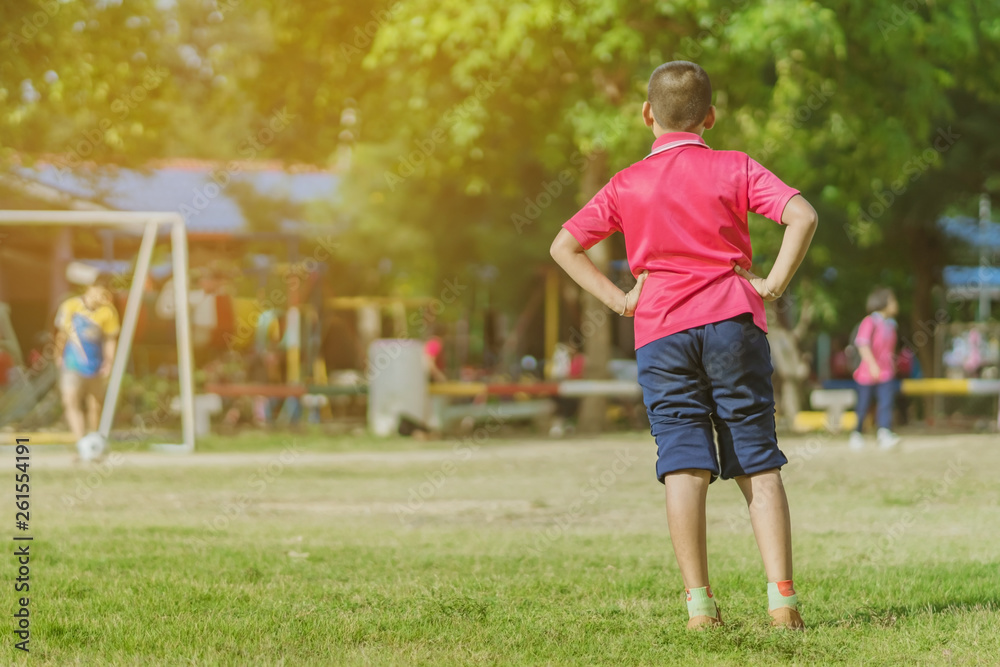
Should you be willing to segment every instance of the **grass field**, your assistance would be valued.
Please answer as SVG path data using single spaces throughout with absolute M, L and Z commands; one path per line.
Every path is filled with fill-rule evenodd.
M 714 484 L 709 495 L 709 539 L 712 579 L 727 625 L 718 631 L 687 633 L 680 578 L 669 547 L 660 487 L 652 475 L 653 447 L 645 434 L 565 442 L 488 439 L 481 443 L 326 442 L 315 436 L 250 436 L 227 441 L 247 454 L 224 453 L 220 442 L 208 442 L 209 452 L 184 458 L 144 453 L 117 454 L 103 466 L 75 467 L 65 450 L 34 448 L 32 455 L 31 663 L 39 665 L 339 665 L 370 664 L 531 665 L 1000 664 L 1000 443 L 997 436 L 908 437 L 898 452 L 849 452 L 844 438 L 785 438 L 782 445 L 791 461 L 785 472 L 795 529 L 796 579 L 808 632 L 773 632 L 767 627 L 765 581 L 740 494 L 733 482 Z M 0 561 L 7 625 L 3 664 L 21 664 L 25 657 L 13 648 L 14 548 Z M 13 453 L 7 449 L 4 497 L 13 505 Z

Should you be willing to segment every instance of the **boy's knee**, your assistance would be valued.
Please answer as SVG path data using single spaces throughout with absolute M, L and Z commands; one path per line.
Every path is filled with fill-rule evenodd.
M 73 409 L 80 410 L 81 397 L 77 391 L 68 391 L 64 390 L 61 394 L 62 401 L 64 408 L 68 410 Z
M 771 468 L 771 469 L 749 473 L 744 475 L 736 476 L 735 478 L 740 484 L 746 481 L 750 481 L 755 485 L 781 484 L 781 477 L 780 468 Z
M 704 469 L 690 468 L 671 471 L 663 475 L 665 484 L 670 480 L 676 480 L 680 482 L 693 479 L 704 480 L 710 480 L 712 472 Z

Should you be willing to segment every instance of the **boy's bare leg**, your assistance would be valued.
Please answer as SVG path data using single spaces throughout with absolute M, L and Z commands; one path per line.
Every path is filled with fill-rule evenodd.
M 768 604 L 772 627 L 799 630 L 804 629 L 804 624 L 798 610 L 798 600 L 792 582 L 792 560 L 790 515 L 786 496 L 779 470 L 774 469 L 751 475 L 739 476 L 736 480 L 747 501 L 756 541 L 761 554 L 768 580 Z
M 664 478 L 668 526 L 674 551 L 686 590 L 709 586 L 706 535 L 706 500 L 710 477 L 710 472 L 705 470 L 682 470 L 667 474 Z
M 101 409 L 102 407 L 102 399 L 99 399 L 95 394 L 91 393 L 86 397 L 87 407 L 87 424 L 88 432 L 94 432 L 98 430 Z
M 68 389 L 64 389 L 62 395 L 64 410 L 64 414 L 68 425 L 75 439 L 78 440 L 84 436 L 85 432 L 84 412 L 81 406 L 81 398 L 78 391 Z
M 747 501 L 752 525 L 756 541 L 762 557 L 768 581 L 773 582 L 792 580 L 792 557 L 790 517 L 788 503 L 779 470 L 775 469 L 751 475 L 739 476 L 735 478 Z

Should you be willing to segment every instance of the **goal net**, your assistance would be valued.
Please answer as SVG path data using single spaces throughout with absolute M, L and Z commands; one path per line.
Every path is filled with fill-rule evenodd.
M 158 444 L 153 446 L 171 451 L 192 452 L 195 446 L 194 405 L 191 329 L 188 302 L 188 257 L 187 234 L 183 218 L 178 213 L 152 212 L 36 210 L 0 210 L 0 227 L 17 231 L 43 226 L 114 228 L 141 231 L 141 241 L 132 266 L 127 299 L 121 317 L 121 327 L 100 416 L 98 431 L 106 439 L 111 440 L 114 421 L 139 320 L 145 286 L 150 274 L 150 268 L 160 229 L 168 229 L 169 233 L 176 335 L 177 376 L 179 383 L 177 407 L 181 417 L 181 443 Z M 5 421 L 15 423 L 17 417 L 31 411 L 38 403 L 50 397 L 59 372 L 53 359 L 48 359 L 28 376 L 23 376 L 16 390 L 6 392 L 0 400 L 0 417 L 6 416 Z M 10 308 L 0 303 L 0 339 L 4 344 L 0 352 L 23 363 L 23 351 L 12 332 Z

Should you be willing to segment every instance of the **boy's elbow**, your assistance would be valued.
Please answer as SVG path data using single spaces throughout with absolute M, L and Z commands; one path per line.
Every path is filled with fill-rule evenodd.
M 805 230 L 815 231 L 818 225 L 818 215 L 812 205 L 803 199 L 800 200 L 783 222 L 787 225 L 801 228 Z
M 583 251 L 576 239 L 563 230 L 555 238 L 551 243 L 549 251 L 550 255 L 557 263 L 561 263 L 568 258 L 575 252 Z
M 818 215 L 815 209 L 810 204 L 808 208 L 808 212 L 806 216 L 806 223 L 810 228 L 815 229 L 818 225 Z
M 801 224 L 803 228 L 809 230 L 810 232 L 814 232 L 818 226 L 818 216 L 815 210 L 811 209 L 803 218 Z

